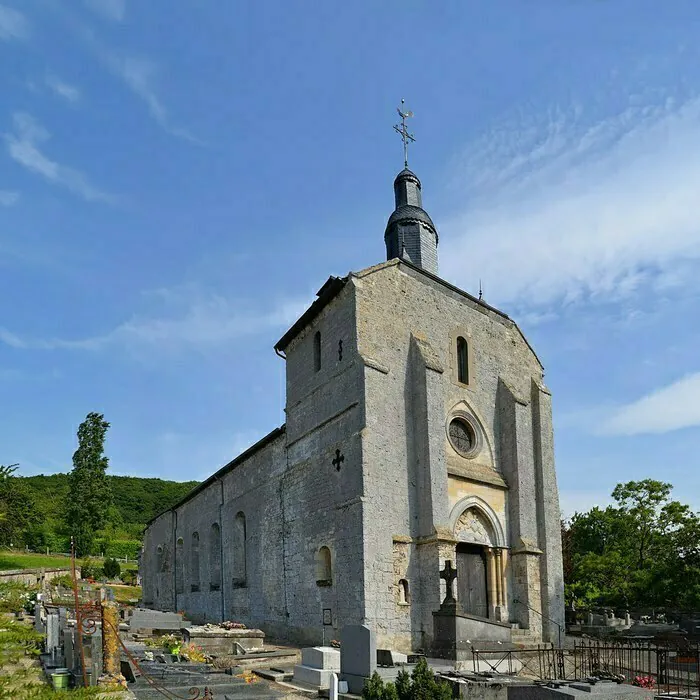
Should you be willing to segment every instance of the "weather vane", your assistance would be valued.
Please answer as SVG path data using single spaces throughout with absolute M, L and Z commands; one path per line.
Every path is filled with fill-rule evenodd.
M 406 119 L 414 116 L 412 111 L 404 111 L 404 98 L 401 101 L 401 106 L 396 109 L 401 119 L 401 125 L 394 125 L 394 130 L 401 136 L 404 149 L 404 164 L 407 169 L 408 166 L 408 143 L 416 141 L 413 135 L 409 133 L 406 127 Z

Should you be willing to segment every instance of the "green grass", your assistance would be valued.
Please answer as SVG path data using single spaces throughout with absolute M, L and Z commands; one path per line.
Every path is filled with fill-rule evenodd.
M 131 601 L 140 599 L 142 590 L 140 586 L 131 586 L 111 584 L 109 586 L 113 591 L 116 601 L 121 604 L 132 604 Z
M 48 555 L 29 553 L 14 552 L 5 550 L 0 550 L 0 570 L 43 568 L 70 568 L 70 557 L 58 555 Z M 136 562 L 126 564 L 121 562 L 122 571 L 127 570 L 136 570 L 137 566 Z M 92 560 L 96 562 L 102 562 L 103 560 L 95 556 Z M 80 559 L 77 566 L 80 566 Z

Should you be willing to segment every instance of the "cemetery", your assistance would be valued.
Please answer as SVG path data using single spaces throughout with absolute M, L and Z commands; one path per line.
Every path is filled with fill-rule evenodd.
M 440 573 L 446 595 L 435 615 L 435 646 L 410 653 L 377 647 L 376 633 L 367 625 L 345 625 L 338 640 L 302 648 L 267 639 L 264 631 L 232 621 L 195 625 L 182 614 L 117 603 L 109 586 L 85 583 L 74 574 L 71 587 L 42 576 L 42 586 L 30 595 L 18 586 L 11 613 L 6 603 L 0 628 L 0 698 L 8 684 L 9 668 L 20 674 L 20 684 L 52 693 L 79 691 L 116 698 L 230 698 L 361 697 L 368 700 L 459 697 L 477 700 L 566 700 L 595 697 L 600 700 L 630 700 L 664 696 L 699 697 L 697 627 L 686 620 L 684 626 L 648 618 L 616 617 L 612 610 L 586 614 L 583 626 L 571 615 L 563 646 L 547 645 L 524 646 L 505 641 L 479 642 L 477 622 L 465 615 L 454 595 L 457 577 L 449 561 Z M 10 635 L 20 640 L 21 654 L 8 652 Z M 647 633 L 636 638 L 623 636 L 633 630 Z M 616 638 L 602 628 L 617 630 Z M 7 697 L 45 697 L 27 694 Z M 596 638 L 585 633 L 600 631 Z

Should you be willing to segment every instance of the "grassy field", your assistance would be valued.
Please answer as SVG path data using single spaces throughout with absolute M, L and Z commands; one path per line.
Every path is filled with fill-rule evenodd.
M 116 601 L 121 604 L 132 604 L 141 598 L 141 586 L 132 586 L 113 584 L 108 585 L 112 589 Z
M 48 555 L 29 553 L 16 552 L 5 550 L 0 550 L 0 570 L 42 568 L 70 568 L 70 557 L 53 554 L 54 555 Z M 122 571 L 127 570 L 136 570 L 137 566 L 136 562 L 131 562 L 127 563 L 121 562 Z M 96 562 L 102 562 L 102 559 L 96 557 L 91 559 Z M 80 559 L 77 564 L 80 565 Z

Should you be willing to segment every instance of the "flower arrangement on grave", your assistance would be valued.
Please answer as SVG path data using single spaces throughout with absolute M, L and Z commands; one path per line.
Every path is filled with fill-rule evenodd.
M 203 651 L 202 647 L 198 646 L 193 643 L 191 643 L 181 648 L 180 653 L 191 662 L 196 663 L 207 663 L 208 658 Z
M 256 683 L 258 681 L 257 677 L 252 671 L 248 670 L 240 674 L 236 675 L 237 678 L 241 678 L 248 684 Z
M 330 641 L 330 646 L 334 648 L 340 648 L 341 644 L 340 641 L 334 639 Z
M 640 676 L 635 677 L 632 683 L 632 685 L 642 688 L 649 689 L 655 688 L 655 681 L 653 676 Z
M 227 630 L 240 629 L 246 629 L 246 625 L 242 623 L 233 621 L 223 621 L 218 625 L 222 628 Z

